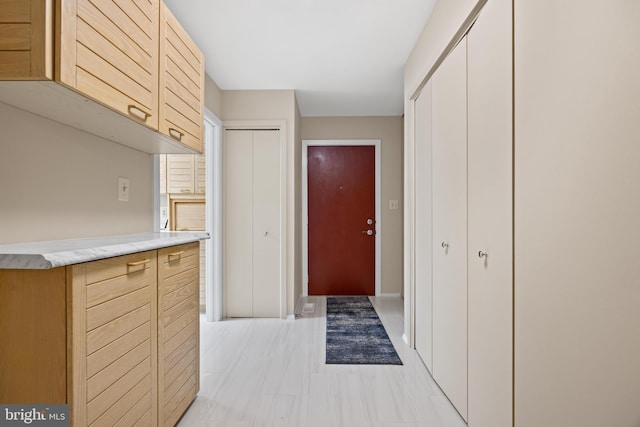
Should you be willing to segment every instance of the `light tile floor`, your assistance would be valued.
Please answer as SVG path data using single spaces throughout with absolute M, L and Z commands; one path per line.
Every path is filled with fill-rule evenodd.
M 403 303 L 401 299 L 384 297 L 371 299 L 404 365 L 400 366 L 325 365 L 326 297 L 307 297 L 306 302 L 316 303 L 315 312 L 290 321 L 274 319 L 236 319 L 213 323 L 208 323 L 201 319 L 201 381 L 199 395 L 180 422 L 178 426 L 216 426 L 233 427 L 237 426 L 344 427 L 404 426 L 457 427 L 466 425 L 432 379 L 416 352 L 408 347 L 402 340 L 403 318 Z

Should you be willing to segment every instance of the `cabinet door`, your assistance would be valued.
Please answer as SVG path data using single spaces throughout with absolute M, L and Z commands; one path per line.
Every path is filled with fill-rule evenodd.
M 60 81 L 72 87 L 114 109 L 154 129 L 158 129 L 158 101 L 159 5 L 158 0 L 143 1 L 127 0 L 76 0 L 75 5 L 72 1 L 64 2 L 60 48 Z
M 195 189 L 194 180 L 194 174 L 195 164 L 193 155 L 179 155 L 167 155 L 167 192 L 170 194 L 174 193 L 193 194 Z
M 462 416 L 466 419 L 467 411 L 467 152 L 466 39 L 463 39 L 445 60 L 433 76 L 433 142 L 433 271 L 433 376 Z
M 204 58 L 201 52 L 164 3 L 161 10 L 160 41 L 160 124 L 159 131 L 200 152 L 203 152 L 204 112 Z
M 70 355 L 69 392 L 74 426 L 105 425 L 132 425 L 141 420 L 154 426 L 157 415 L 157 270 L 156 251 L 151 251 L 97 261 L 68 267 L 71 295 Z
M 415 189 L 416 201 L 416 218 L 415 225 L 416 235 L 415 296 L 415 343 L 416 349 L 429 371 L 433 373 L 433 301 L 432 270 L 432 205 L 431 158 L 432 114 L 431 110 L 432 96 L 432 81 L 428 81 L 424 88 L 415 102 L 414 112 L 415 134 L 415 165 L 416 185 Z
M 158 393 L 159 407 L 158 426 L 173 426 L 185 411 L 195 397 L 199 389 L 199 262 L 200 256 L 199 243 L 192 243 L 158 250 Z
M 53 79 L 53 25 L 45 25 L 53 21 L 53 0 L 0 0 L 0 79 L 26 80 Z
M 469 424 L 478 427 L 512 426 L 512 327 L 513 323 L 512 256 L 512 108 L 511 38 L 502 36 L 511 32 L 511 0 L 498 0 L 487 3 L 468 35 L 468 280 L 468 326 Z
M 194 183 L 195 193 L 200 194 L 205 194 L 206 190 L 206 155 L 194 155 L 194 170 Z

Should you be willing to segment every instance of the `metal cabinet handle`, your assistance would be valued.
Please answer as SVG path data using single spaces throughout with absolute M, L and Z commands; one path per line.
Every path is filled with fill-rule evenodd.
M 127 263 L 127 266 L 132 267 L 146 264 L 152 261 L 149 259 L 145 259 L 143 260 L 132 262 Z
M 169 128 L 169 135 L 173 138 L 181 142 L 182 138 L 184 135 L 185 134 L 181 132 L 174 128 Z
M 484 251 L 480 250 L 478 253 L 479 258 L 484 258 L 486 259 L 488 257 L 488 253 Z
M 169 252 L 168 257 L 172 257 L 179 256 L 185 253 L 183 252 L 185 251 L 179 251 L 177 252 L 170 253 Z
M 151 118 L 151 114 L 145 111 L 134 105 L 128 105 L 128 110 L 129 114 L 141 120 L 146 122 L 146 121 L 150 116 Z

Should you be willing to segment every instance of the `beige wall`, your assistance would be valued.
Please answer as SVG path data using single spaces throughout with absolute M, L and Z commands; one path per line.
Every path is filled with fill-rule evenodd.
M 243 121 L 247 123 L 269 120 L 284 120 L 286 124 L 286 202 L 287 230 L 286 253 L 286 279 L 287 283 L 286 298 L 286 315 L 293 315 L 297 301 L 300 295 L 301 286 L 297 281 L 300 275 L 301 267 L 297 258 L 296 241 L 297 237 L 296 228 L 300 214 L 296 180 L 297 167 L 296 162 L 296 154 L 300 149 L 301 139 L 296 138 L 299 114 L 293 90 L 255 90 L 241 91 L 233 90 L 223 92 L 223 121 L 227 123 L 231 121 Z
M 0 103 L 0 126 L 2 130 L 0 165 L 0 243 L 8 243 L 122 234 L 153 231 L 152 188 L 152 156 L 114 143 Z M 129 177 L 131 190 L 129 202 L 119 202 L 117 196 L 117 177 Z
M 205 73 L 205 105 L 218 119 L 222 120 L 223 116 L 223 92 L 209 75 Z
M 382 217 L 381 221 L 382 235 L 382 276 L 381 281 L 382 293 L 391 294 L 398 294 L 402 293 L 403 273 L 402 269 L 403 251 L 403 218 L 402 209 L 394 210 L 388 210 L 388 200 L 399 200 L 401 208 L 403 201 L 402 131 L 403 117 L 304 117 L 302 121 L 302 140 L 321 139 L 381 139 L 382 177 Z

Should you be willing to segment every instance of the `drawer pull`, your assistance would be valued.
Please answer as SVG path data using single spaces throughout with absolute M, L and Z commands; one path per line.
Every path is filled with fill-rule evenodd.
M 152 261 L 149 259 L 145 259 L 143 260 L 132 262 L 127 263 L 127 266 L 132 267 L 148 264 L 148 263 Z
M 182 138 L 184 135 L 185 134 L 181 132 L 176 129 L 172 128 L 169 128 L 169 132 L 170 136 L 176 140 L 181 142 Z
M 146 121 L 150 116 L 151 118 L 151 114 L 144 111 L 138 107 L 134 105 L 128 105 L 128 110 L 129 114 L 143 121 Z
M 173 252 L 168 254 L 169 261 L 171 261 L 171 258 L 178 257 L 180 257 L 179 260 L 184 253 L 184 251 L 179 251 L 177 252 Z

